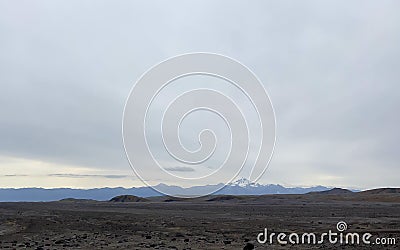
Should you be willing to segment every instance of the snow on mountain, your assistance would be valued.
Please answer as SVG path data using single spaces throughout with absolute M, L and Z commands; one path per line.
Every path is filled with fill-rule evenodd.
M 231 183 L 227 185 L 215 194 L 245 195 L 252 195 L 275 194 L 302 194 L 310 192 L 315 192 L 329 190 L 329 188 L 321 186 L 309 187 L 284 187 L 278 184 L 265 184 L 267 185 L 252 182 L 247 179 L 242 177 Z
M 260 184 L 252 182 L 249 180 L 243 177 L 241 177 L 241 178 L 227 185 L 234 186 L 238 186 L 243 188 L 250 187 L 259 187 L 260 185 Z

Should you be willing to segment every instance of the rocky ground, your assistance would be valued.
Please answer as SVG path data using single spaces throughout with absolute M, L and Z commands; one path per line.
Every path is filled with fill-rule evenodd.
M 171 199 L 136 202 L 102 202 L 69 200 L 57 202 L 37 203 L 0 203 L 0 249 L 170 249 L 252 249 L 253 245 L 258 249 L 306 249 L 310 248 L 337 249 L 400 249 L 400 202 L 357 201 L 332 199 L 318 199 L 303 195 L 269 195 L 260 199 L 241 197 L 224 197 L 211 200 L 177 201 Z M 267 227 L 269 231 L 290 233 L 295 232 L 299 234 L 306 232 L 322 233 L 331 230 L 336 232 L 336 224 L 340 221 L 344 221 L 348 224 L 347 232 L 371 233 L 375 237 L 391 237 L 396 239 L 397 245 L 393 246 L 387 245 L 334 245 L 329 243 L 310 245 L 297 245 L 261 244 L 257 243 L 257 235 Z

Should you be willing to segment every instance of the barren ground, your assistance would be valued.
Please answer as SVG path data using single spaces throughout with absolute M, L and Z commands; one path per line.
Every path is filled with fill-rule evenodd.
M 335 249 L 399 249 L 400 241 L 400 202 L 357 201 L 307 198 L 299 195 L 274 195 L 258 199 L 243 199 L 208 201 L 203 200 L 191 201 L 177 201 L 167 202 L 156 199 L 150 202 L 121 203 L 80 201 L 69 201 L 38 203 L 0 203 L 0 249 L 147 249 L 242 249 L 249 242 L 255 245 L 255 249 L 305 249 L 312 248 Z M 348 225 L 347 232 L 371 233 L 375 237 L 392 237 L 396 239 L 397 246 L 360 245 L 356 246 L 333 245 L 326 241 L 324 245 L 290 245 L 282 246 L 276 243 L 263 245 L 256 242 L 257 235 L 266 227 L 271 231 L 288 233 L 295 232 L 299 234 L 307 232 L 321 233 L 329 230 L 336 231 L 336 222 L 344 220 Z

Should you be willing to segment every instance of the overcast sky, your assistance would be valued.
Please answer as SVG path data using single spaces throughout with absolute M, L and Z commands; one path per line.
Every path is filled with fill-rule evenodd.
M 276 150 L 268 171 L 259 182 L 298 186 L 324 185 L 364 189 L 388 186 L 399 187 L 400 179 L 399 125 L 400 91 L 400 3 L 396 1 L 254 1 L 245 4 L 236 1 L 113 1 L 0 1 L 0 187 L 66 187 L 137 186 L 142 184 L 133 174 L 124 153 L 121 132 L 122 114 L 125 101 L 134 83 L 147 69 L 161 61 L 179 54 L 198 51 L 220 53 L 236 59 L 250 68 L 261 80 L 268 91 L 275 109 L 277 122 L 277 137 Z

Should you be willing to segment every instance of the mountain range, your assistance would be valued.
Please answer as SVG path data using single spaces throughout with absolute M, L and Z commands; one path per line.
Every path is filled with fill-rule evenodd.
M 68 198 L 81 199 L 90 199 L 102 201 L 107 200 L 120 195 L 133 195 L 141 197 L 146 197 L 163 196 L 150 187 L 140 187 L 124 188 L 120 187 L 114 188 L 104 187 L 106 188 L 81 189 L 61 188 L 48 189 L 40 188 L 4 188 L 0 189 L 0 202 L 30 201 L 34 202 L 41 201 L 55 201 Z M 330 188 L 322 186 L 308 187 L 286 187 L 276 184 L 265 184 L 253 183 L 243 177 L 225 186 L 221 184 L 214 185 L 196 186 L 185 188 L 177 186 L 169 186 L 165 184 L 158 184 L 155 188 L 162 185 L 164 190 L 168 190 L 169 193 L 184 195 L 196 193 L 202 193 L 214 190 L 217 188 L 222 188 L 214 194 L 233 195 L 252 195 L 275 194 L 303 194 L 311 192 L 317 192 L 329 190 Z

